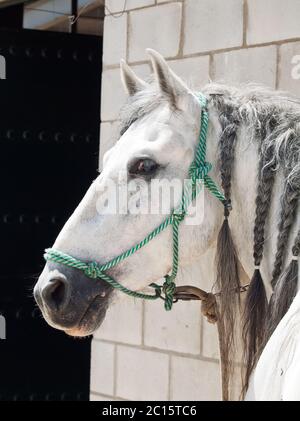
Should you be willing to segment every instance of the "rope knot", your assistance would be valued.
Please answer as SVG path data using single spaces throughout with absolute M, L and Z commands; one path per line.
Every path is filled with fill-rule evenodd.
M 178 212 L 174 212 L 173 215 L 173 220 L 177 222 L 178 223 L 179 223 L 183 221 L 185 217 L 185 213 L 182 211 L 181 213 Z
M 163 291 L 165 295 L 165 309 L 168 311 L 172 309 L 174 299 L 174 295 L 176 290 L 176 285 L 173 280 L 168 274 L 165 278 L 165 281 L 163 285 Z
M 213 324 L 217 322 L 217 304 L 216 300 L 215 295 L 211 293 L 207 293 L 207 296 L 202 300 L 201 305 L 201 311 L 203 315 L 207 318 L 208 322 Z
M 227 218 L 229 217 L 231 210 L 232 212 L 232 206 L 231 201 L 230 199 L 226 199 L 223 201 L 224 209 L 224 217 Z
M 197 180 L 203 180 L 207 174 L 208 174 L 212 167 L 212 165 L 208 162 L 204 162 L 198 165 L 197 165 L 195 161 L 191 166 L 190 169 L 189 174 L 193 184 L 195 184 Z
M 88 262 L 86 269 L 84 271 L 85 275 L 89 277 L 90 278 L 95 279 L 99 277 L 99 273 L 98 266 L 96 262 L 90 262 L 89 264 Z

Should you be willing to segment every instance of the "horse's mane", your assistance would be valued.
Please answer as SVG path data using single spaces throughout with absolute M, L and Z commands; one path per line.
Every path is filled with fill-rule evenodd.
M 235 156 L 235 145 L 238 140 L 238 132 L 241 126 L 246 126 L 250 141 L 258 143 L 259 157 L 255 223 L 253 229 L 254 236 L 253 253 L 255 270 L 246 299 L 244 314 L 243 343 L 245 354 L 245 388 L 247 387 L 250 374 L 264 345 L 289 307 L 297 291 L 298 267 L 296 258 L 288 265 L 287 269 L 283 271 L 289 251 L 287 246 L 296 218 L 300 187 L 300 100 L 284 92 L 275 91 L 259 85 L 251 84 L 233 86 L 211 83 L 200 90 L 208 97 L 209 107 L 213 108 L 217 113 L 222 130 L 219 141 L 219 165 L 223 190 L 227 200 L 231 199 L 231 177 Z M 232 358 L 230 354 L 234 346 L 233 333 L 235 326 L 236 310 L 239 304 L 239 297 L 235 292 L 239 281 L 236 267 L 236 254 L 230 234 L 229 226 L 225 222 L 219 236 L 219 258 L 217 279 L 222 291 L 219 301 L 221 325 L 218 332 L 222 334 L 221 343 L 225 356 L 225 377 L 229 375 Z M 275 177 L 280 172 L 284 178 L 284 184 L 281 194 L 281 208 L 279 217 L 277 245 L 271 283 L 275 291 L 268 305 L 259 267 L 263 258 L 265 235 L 265 226 L 268 219 Z M 157 108 L 166 98 L 158 92 L 151 80 L 147 88 L 130 97 L 121 114 L 121 135 L 135 121 Z M 300 231 L 297 232 L 292 251 L 293 256 L 299 257 L 300 252 Z
M 229 87 L 225 85 L 209 84 L 203 91 L 211 99 L 212 107 L 217 111 L 222 128 L 219 144 L 221 178 L 223 186 L 230 186 L 232 168 L 234 164 L 234 147 L 238 138 L 237 131 L 241 125 L 245 125 L 250 141 L 258 143 L 259 158 L 255 221 L 253 230 L 254 236 L 253 255 L 255 268 L 245 303 L 244 314 L 243 339 L 245 371 L 244 382 L 244 392 L 248 385 L 249 377 L 264 346 L 277 325 L 288 309 L 297 292 L 298 264 L 294 258 L 284 272 L 283 270 L 289 251 L 287 246 L 296 218 L 300 188 L 300 100 L 285 93 L 273 91 L 264 87 L 251 84 L 238 87 Z M 284 178 L 284 184 L 281 194 L 281 207 L 278 226 L 277 248 L 274 263 L 271 283 L 274 290 L 269 305 L 260 271 L 260 266 L 263 256 L 265 237 L 265 227 L 269 214 L 275 176 L 280 172 Z M 232 305 L 236 300 L 225 294 L 220 300 L 221 315 L 225 320 L 223 331 L 224 337 L 220 342 L 225 344 L 225 366 L 225 371 L 229 376 L 230 366 L 230 356 L 234 343 L 232 335 L 235 325 L 232 313 Z M 300 248 L 300 230 L 298 230 L 292 250 L 293 257 L 299 256 Z M 229 279 L 225 269 L 218 267 L 218 275 L 220 279 Z M 236 282 L 233 278 L 231 285 L 221 284 L 222 290 L 234 289 Z M 226 267 L 226 253 L 221 266 Z
M 269 158 L 265 165 L 272 165 L 276 163 L 275 170 L 280 168 L 284 169 L 289 181 L 295 188 L 299 187 L 300 179 L 300 99 L 285 92 L 272 90 L 260 85 L 254 84 L 246 84 L 236 87 L 211 83 L 203 88 L 203 92 L 211 97 L 214 106 L 221 115 L 224 111 L 228 110 L 235 114 L 235 119 L 250 129 L 254 138 L 262 141 L 262 153 L 269 156 Z

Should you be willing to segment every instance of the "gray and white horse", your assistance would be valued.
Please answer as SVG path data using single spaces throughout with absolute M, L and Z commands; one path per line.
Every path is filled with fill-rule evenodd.
M 219 318 L 224 336 L 223 343 L 229 360 L 239 296 L 237 288 L 241 271 L 251 280 L 246 302 L 243 336 L 245 352 L 246 382 L 264 345 L 287 310 L 297 291 L 300 238 L 300 215 L 297 207 L 300 190 L 300 103 L 286 95 L 255 86 L 232 87 L 210 84 L 201 90 L 208 100 L 209 123 L 206 158 L 212 165 L 209 175 L 223 190 L 227 202 L 232 204 L 231 216 L 222 205 L 208 190 L 204 190 L 204 212 L 202 222 L 197 224 L 182 223 L 179 232 L 179 260 L 181 268 L 197 262 L 205 268 L 203 257 L 208 250 L 218 251 L 218 274 L 208 273 L 209 279 L 221 289 Z M 163 214 L 130 213 L 106 214 L 101 211 L 101 193 L 111 181 L 118 185 L 129 183 L 142 198 L 148 198 L 150 203 L 158 199 L 150 195 L 147 185 L 154 179 L 178 180 L 182 181 L 189 178 L 188 170 L 193 160 L 200 130 L 201 108 L 197 95 L 175 74 L 157 52 L 148 50 L 153 69 L 153 79 L 147 82 L 140 80 L 125 63 L 121 61 L 121 77 L 129 97 L 121 116 L 120 140 L 105 154 L 103 170 L 91 186 L 83 199 L 58 236 L 53 247 L 81 260 L 105 263 L 140 241 L 166 218 Z M 48 261 L 34 289 L 35 298 L 47 322 L 52 326 L 74 336 L 84 336 L 93 333 L 100 325 L 116 291 L 101 279 L 90 280 L 81 271 Z M 300 366 L 293 356 L 285 354 L 297 343 L 299 355 L 299 330 L 295 327 L 300 320 L 300 297 L 297 297 L 265 349 L 250 384 L 248 399 L 300 399 L 299 377 L 285 377 L 285 367 L 275 364 L 281 351 L 289 362 L 290 373 L 298 371 Z M 172 267 L 172 233 L 169 227 L 138 251 L 108 271 L 109 275 L 131 290 L 140 291 L 169 272 Z M 203 203 L 199 197 L 194 205 L 203 208 Z M 271 381 L 274 376 L 279 379 L 275 386 Z M 271 363 L 264 373 L 266 362 Z M 283 345 L 286 337 L 289 345 Z

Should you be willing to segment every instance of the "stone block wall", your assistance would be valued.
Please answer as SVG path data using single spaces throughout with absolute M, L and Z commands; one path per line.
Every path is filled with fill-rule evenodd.
M 272 88 L 287 90 L 300 97 L 300 0 L 180 0 L 176 1 L 154 0 L 128 0 L 125 12 L 123 0 L 107 0 L 104 28 L 103 81 L 102 90 L 100 160 L 101 167 L 103 154 L 117 139 L 118 118 L 120 107 L 126 98 L 119 78 L 119 59 L 124 57 L 140 77 L 145 77 L 151 72 L 144 49 L 148 47 L 156 49 L 166 57 L 174 71 L 198 89 L 210 80 L 216 80 L 235 83 L 256 82 L 265 84 Z M 144 303 L 125 298 L 123 302 L 116 305 L 110 310 L 103 326 L 94 336 L 92 351 L 91 400 L 135 399 L 148 400 L 220 400 L 220 386 L 216 329 L 200 317 L 199 305 L 195 303 L 179 303 L 171 313 L 164 312 L 161 303 Z M 205 268 L 189 268 L 194 284 L 205 279 Z M 213 256 L 205 256 L 206 267 L 213 264 Z

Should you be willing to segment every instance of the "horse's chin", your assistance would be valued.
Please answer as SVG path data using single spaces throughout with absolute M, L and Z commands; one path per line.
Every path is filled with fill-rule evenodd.
M 80 338 L 89 336 L 93 334 L 94 332 L 94 330 L 88 331 L 90 330 L 86 331 L 84 329 L 78 328 L 72 328 L 74 329 L 65 330 L 65 333 L 70 336 L 74 337 L 78 337 Z
M 104 320 L 106 312 L 106 310 L 101 312 L 102 313 L 97 313 L 93 314 L 91 306 L 85 314 L 84 316 L 78 325 L 69 329 L 64 329 L 65 333 L 70 336 L 77 337 L 84 337 L 92 335 L 101 325 Z

